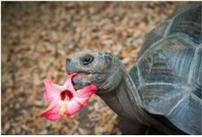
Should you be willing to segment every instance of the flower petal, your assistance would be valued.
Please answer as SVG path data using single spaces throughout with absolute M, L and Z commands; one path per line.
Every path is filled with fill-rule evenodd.
M 48 120 L 50 120 L 54 121 L 59 119 L 63 117 L 63 116 L 60 115 L 55 113 L 44 113 L 44 117 Z
M 88 100 L 91 96 L 93 94 L 97 91 L 97 89 L 95 85 L 91 84 L 91 85 L 85 87 L 79 90 L 77 90 L 77 92 L 75 93 L 77 93 L 75 97 L 74 97 L 77 102 L 78 102 L 83 106 L 87 106 L 88 104 Z
M 45 89 L 46 89 L 43 95 L 46 100 L 50 101 L 50 105 L 41 113 L 45 116 L 46 119 L 51 120 L 57 120 L 63 117 L 65 113 L 68 117 L 72 117 L 74 113 L 78 112 L 80 109 L 88 104 L 88 100 L 91 96 L 91 95 L 95 93 L 97 89 L 95 85 L 92 84 L 85 87 L 81 89 L 76 91 L 73 86 L 72 82 L 72 78 L 78 73 L 73 73 L 67 77 L 67 79 L 63 86 L 60 86 L 55 84 L 49 79 L 45 79 L 44 81 Z M 73 98 L 69 100 L 62 100 L 60 96 L 61 92 L 66 90 L 70 91 L 73 95 Z
M 47 107 L 49 108 L 47 108 L 42 112 L 41 112 L 45 117 L 47 120 L 57 120 L 63 117 L 63 115 L 62 117 L 59 113 L 60 106 L 58 102 L 56 101 L 52 101 L 50 105 Z
M 57 85 L 52 82 L 53 81 L 49 79 L 45 79 L 44 82 L 45 87 L 45 91 L 43 95 L 44 99 L 49 101 L 50 99 L 50 101 L 54 99 L 56 97 L 57 99 L 60 95 L 60 91 L 63 90 L 62 86 Z
M 79 103 L 73 98 L 69 103 L 68 101 L 67 107 L 68 107 L 67 111 L 67 115 L 70 116 L 77 112 L 81 109 L 82 105 Z
M 51 112 L 50 111 L 54 110 L 54 108 L 55 108 L 60 105 L 59 104 L 57 101 L 52 101 L 48 107 L 43 111 L 40 113 L 43 114 L 47 112 Z
M 64 86 L 65 88 L 72 92 L 72 94 L 75 94 L 76 92 L 73 86 L 72 82 L 72 78 L 76 75 L 78 74 L 76 73 L 72 73 L 72 74 L 68 76 L 66 82 L 65 80 Z
M 97 87 L 95 85 L 91 84 L 92 85 L 89 85 L 81 89 L 77 90 L 76 94 L 77 92 L 76 97 L 79 98 L 83 98 L 88 97 L 95 93 L 97 91 Z
M 87 106 L 88 105 L 88 101 L 89 97 L 81 98 L 79 98 L 75 97 L 74 99 L 80 104 L 83 106 Z

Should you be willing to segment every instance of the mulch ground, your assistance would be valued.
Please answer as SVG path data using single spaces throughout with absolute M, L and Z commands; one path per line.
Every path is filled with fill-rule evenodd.
M 117 124 L 117 116 L 98 96 L 94 95 L 89 102 L 89 106 L 83 109 L 72 118 L 65 118 L 55 122 L 48 121 L 38 114 L 48 105 L 42 98 L 43 88 L 42 80 L 47 77 L 53 79 L 55 83 L 63 84 L 65 77 L 65 58 L 72 53 L 85 49 L 90 49 L 94 51 L 99 51 L 101 50 L 108 51 L 120 57 L 123 63 L 128 70 L 135 62 L 139 51 L 147 33 L 164 21 L 166 17 L 172 13 L 178 3 L 174 2 L 94 2 L 27 2 L 2 2 L 2 59 L 1 63 L 2 67 L 2 91 L 1 95 L 2 99 L 1 104 L 2 123 L 1 130 L 1 134 L 94 134 L 121 134 Z

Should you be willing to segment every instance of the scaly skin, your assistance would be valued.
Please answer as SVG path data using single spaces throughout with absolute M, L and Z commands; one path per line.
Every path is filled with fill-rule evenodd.
M 66 68 L 69 73 L 77 72 L 79 73 L 83 73 L 83 75 L 78 75 L 73 79 L 74 87 L 78 89 L 83 87 L 91 83 L 96 85 L 98 89 L 97 95 L 101 97 L 111 109 L 119 115 L 121 120 L 125 122 L 134 123 L 133 127 L 129 130 L 128 134 L 144 134 L 145 130 L 149 127 L 155 128 L 159 130 L 165 134 L 179 134 L 172 129 L 170 129 L 153 118 L 145 112 L 142 108 L 142 103 L 135 85 L 134 84 L 128 73 L 117 57 L 114 56 L 109 53 L 103 52 L 98 52 L 94 53 L 91 51 L 82 51 L 84 52 L 77 53 L 69 57 L 66 62 Z M 119 123 L 122 124 L 123 122 Z

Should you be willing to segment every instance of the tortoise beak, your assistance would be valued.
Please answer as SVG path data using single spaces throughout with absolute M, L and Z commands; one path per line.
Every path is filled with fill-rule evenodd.
M 75 89 L 80 89 L 90 84 L 91 84 L 91 79 L 92 79 L 89 75 L 83 74 L 82 73 L 80 74 L 77 76 L 76 76 L 72 79 L 73 85 Z
M 79 69 L 77 63 L 74 62 L 73 59 L 69 58 L 67 58 L 65 62 L 65 65 L 66 71 L 68 74 L 69 75 L 73 73 L 78 73 L 78 75 L 72 78 L 72 82 L 75 89 L 77 89 L 77 90 L 82 88 L 90 84 L 92 79 L 92 77 L 91 73 L 85 71 L 80 69 L 80 67 Z
M 70 58 L 67 58 L 65 62 L 66 65 L 65 66 L 66 71 L 69 75 L 70 73 L 70 69 L 69 71 L 71 60 Z
M 80 72 L 78 68 L 78 65 L 72 60 L 74 59 L 68 58 L 67 58 L 65 62 L 65 67 L 66 71 L 69 75 L 75 72 L 79 72 L 78 73 Z

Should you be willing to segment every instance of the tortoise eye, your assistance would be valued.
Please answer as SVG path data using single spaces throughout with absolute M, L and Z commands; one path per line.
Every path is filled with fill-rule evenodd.
M 85 56 L 81 58 L 81 61 L 83 65 L 87 65 L 93 62 L 94 58 L 92 55 L 88 54 L 86 55 Z

